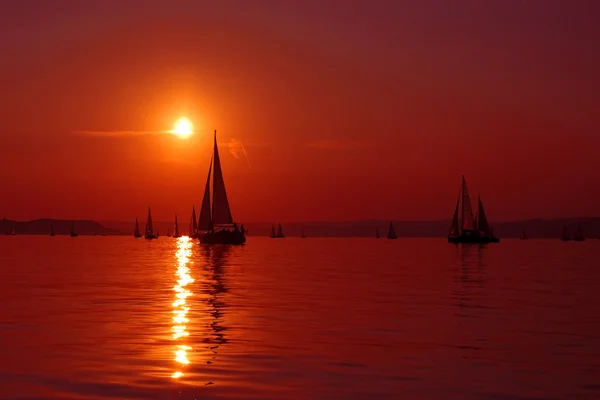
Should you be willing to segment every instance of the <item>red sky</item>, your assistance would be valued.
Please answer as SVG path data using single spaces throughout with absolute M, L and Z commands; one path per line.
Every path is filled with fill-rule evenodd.
M 242 221 L 348 220 L 365 218 L 432 219 L 451 218 L 463 172 L 473 194 L 481 193 L 490 219 L 499 221 L 535 217 L 600 216 L 600 50 L 600 2 L 490 0 L 438 1 L 199 1 L 110 0 L 93 2 L 37 0 L 0 2 L 0 122 L 0 216 L 19 219 L 43 217 L 125 220 L 143 216 L 149 204 L 157 220 L 170 220 L 175 212 L 185 221 L 192 204 L 199 205 L 209 162 L 212 129 L 218 129 L 226 183 L 235 220 Z M 197 135 L 185 141 L 168 134 L 125 134 L 115 137 L 85 135 L 77 132 L 143 132 L 168 130 L 180 115 L 193 120 Z M 246 147 L 250 162 L 227 151 L 233 140 Z

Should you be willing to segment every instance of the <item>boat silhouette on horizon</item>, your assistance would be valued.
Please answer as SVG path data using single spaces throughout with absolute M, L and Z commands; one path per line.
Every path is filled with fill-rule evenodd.
M 134 237 L 137 238 L 141 238 L 142 236 L 140 232 L 139 224 L 138 219 L 136 216 L 134 232 Z
M 153 228 L 152 216 L 150 206 L 148 209 L 148 215 L 145 227 L 145 233 L 144 238 L 148 240 L 158 239 L 158 233 L 155 234 Z
M 279 223 L 276 231 L 274 226 L 272 226 L 272 232 L 270 236 L 272 238 L 285 238 L 285 236 L 283 232 L 282 225 Z
M 214 132 L 214 144 L 213 155 L 209 168 L 198 224 L 198 238 L 202 244 L 217 244 L 240 245 L 246 243 L 245 231 L 242 224 L 241 228 L 234 222 L 227 196 L 221 164 L 218 150 L 216 130 Z M 211 179 L 212 181 L 212 202 L 211 199 Z
M 393 239 L 398 239 L 398 237 L 395 231 L 394 224 L 393 226 L 393 221 L 390 221 L 387 238 L 390 239 L 395 240 Z
M 463 175 L 461 187 L 448 237 L 448 242 L 453 243 L 472 243 L 477 244 L 498 243 L 499 239 L 494 236 L 491 228 L 488 222 L 481 199 L 478 196 L 478 212 L 474 217 L 469 194 L 465 178 Z

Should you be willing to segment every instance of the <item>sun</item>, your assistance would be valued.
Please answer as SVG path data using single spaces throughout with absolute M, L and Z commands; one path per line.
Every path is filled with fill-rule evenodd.
M 192 135 L 193 133 L 193 125 L 187 118 L 183 117 L 176 121 L 174 125 L 174 129 L 171 132 L 181 138 L 186 138 Z

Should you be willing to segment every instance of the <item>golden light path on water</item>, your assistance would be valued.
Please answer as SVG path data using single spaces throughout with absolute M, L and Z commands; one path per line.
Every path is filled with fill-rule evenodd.
M 174 352 L 175 356 L 174 360 L 178 364 L 176 371 L 172 374 L 172 378 L 177 379 L 184 375 L 182 369 L 190 363 L 187 354 L 191 347 L 186 345 L 184 341 L 189 334 L 186 323 L 190 322 L 187 317 L 190 308 L 185 300 L 193 294 L 186 286 L 194 282 L 190 274 L 189 264 L 191 264 L 190 258 L 192 254 L 192 247 L 193 243 L 189 237 L 180 237 L 177 243 L 177 251 L 176 255 L 177 259 L 177 283 L 173 289 L 175 292 L 175 300 L 172 304 L 173 308 L 173 325 L 171 329 L 173 334 L 172 339 L 177 342 Z

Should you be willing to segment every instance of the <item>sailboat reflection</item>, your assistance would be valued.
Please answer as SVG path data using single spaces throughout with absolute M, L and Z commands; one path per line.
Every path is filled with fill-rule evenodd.
M 192 348 L 186 344 L 186 339 L 189 335 L 186 324 L 189 322 L 187 315 L 190 309 L 186 299 L 193 294 L 187 286 L 195 281 L 190 274 L 190 270 L 188 266 L 192 252 L 192 242 L 190 238 L 186 237 L 179 237 L 177 244 L 177 251 L 176 255 L 178 264 L 176 273 L 177 277 L 177 283 L 173 289 L 175 292 L 175 299 L 172 304 L 173 308 L 173 324 L 171 329 L 173 334 L 172 339 L 177 342 L 174 352 L 175 356 L 175 361 L 178 365 L 176 370 L 171 377 L 177 379 L 184 375 L 182 369 L 190 363 L 187 354 Z
M 458 315 L 465 317 L 478 315 L 480 310 L 486 308 L 482 303 L 486 273 L 485 264 L 486 253 L 488 250 L 486 246 L 480 245 L 465 244 L 458 247 L 459 257 L 457 269 L 458 278 L 454 281 L 460 284 L 455 292 L 455 296 L 458 301 L 458 305 L 461 309 Z
M 226 327 L 221 325 L 226 305 L 222 298 L 228 291 L 224 278 L 224 265 L 226 265 L 227 258 L 231 250 L 230 246 L 222 245 L 211 246 L 207 245 L 201 247 L 202 251 L 202 258 L 206 261 L 203 268 L 207 279 L 203 279 L 202 288 L 207 307 L 207 311 L 212 317 L 208 325 L 209 330 L 203 342 L 207 345 L 207 349 L 212 353 L 212 358 L 205 363 L 212 364 L 216 358 L 219 347 L 227 342 L 225 335 Z

